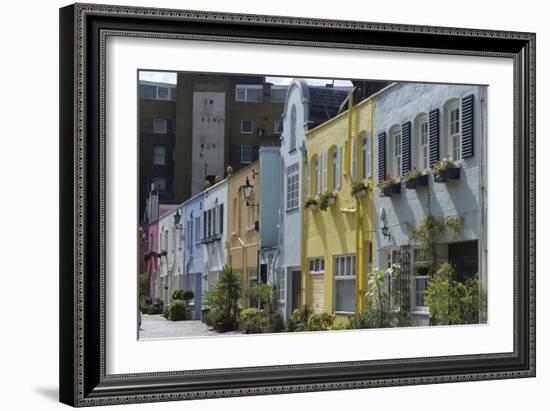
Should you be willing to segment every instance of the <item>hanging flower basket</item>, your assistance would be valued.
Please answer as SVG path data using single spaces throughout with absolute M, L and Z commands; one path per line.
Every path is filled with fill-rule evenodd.
M 319 209 L 323 211 L 327 210 L 329 205 L 335 204 L 336 200 L 336 196 L 332 192 L 328 192 L 323 194 L 322 194 L 319 201 Z
M 445 158 L 445 159 L 435 164 L 433 167 L 434 180 L 439 183 L 445 182 L 449 180 L 456 180 L 460 178 L 460 168 L 456 166 L 452 160 Z
M 365 195 L 367 193 L 367 189 L 366 185 L 362 182 L 357 182 L 352 185 L 351 193 L 352 195 L 357 197 Z
M 415 181 L 416 187 L 423 187 L 428 185 L 428 175 L 426 174 L 424 174 L 417 177 L 416 177 Z
M 310 198 L 305 202 L 304 207 L 307 208 L 309 210 L 314 210 L 317 208 L 318 204 L 317 200 L 312 198 Z

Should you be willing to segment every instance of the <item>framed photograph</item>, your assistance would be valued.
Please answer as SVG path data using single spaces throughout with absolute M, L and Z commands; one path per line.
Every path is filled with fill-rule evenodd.
M 529 377 L 535 376 L 535 34 L 531 33 L 98 5 L 76 4 L 60 9 L 60 159 L 61 163 L 60 400 L 68 405 L 83 406 Z

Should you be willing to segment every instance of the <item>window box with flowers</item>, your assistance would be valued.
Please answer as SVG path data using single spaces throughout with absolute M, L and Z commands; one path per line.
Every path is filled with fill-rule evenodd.
M 365 195 L 367 191 L 367 189 L 366 185 L 362 182 L 354 182 L 352 186 L 351 193 L 352 195 L 357 197 Z
M 307 209 L 311 210 L 315 210 L 316 209 L 318 205 L 318 201 L 316 199 L 312 198 L 308 198 L 303 206 Z
M 336 196 L 334 193 L 330 192 L 326 192 L 320 196 L 319 205 L 320 210 L 325 211 L 327 210 L 329 206 L 335 204 L 336 200 Z
M 381 195 L 385 197 L 389 197 L 393 194 L 400 194 L 401 192 L 401 184 L 396 182 L 391 175 L 387 174 L 384 180 L 380 182 L 379 183 L 379 187 L 381 191 Z
M 434 180 L 439 183 L 445 182 L 449 180 L 458 180 L 460 177 L 460 168 L 456 166 L 454 162 L 448 158 L 446 158 L 438 162 L 434 165 L 432 171 L 434 176 Z
M 428 176 L 422 173 L 414 167 L 403 177 L 403 181 L 407 189 L 415 189 L 419 187 L 427 186 L 428 182 Z

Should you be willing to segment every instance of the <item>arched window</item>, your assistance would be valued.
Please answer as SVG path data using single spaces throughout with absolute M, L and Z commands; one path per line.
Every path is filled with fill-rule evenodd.
M 452 99 L 445 104 L 445 154 L 452 160 L 458 160 L 462 158 L 461 145 L 460 115 L 460 108 L 458 99 Z
M 313 160 L 314 166 L 314 193 L 318 195 L 321 193 L 321 174 L 320 159 L 319 155 L 315 155 Z
M 329 149 L 330 163 L 330 187 L 332 191 L 336 191 L 340 188 L 341 174 L 341 158 L 340 147 L 334 146 Z
M 364 132 L 360 134 L 361 152 L 361 178 L 364 180 L 371 177 L 372 171 L 372 163 L 371 159 L 372 155 L 371 150 L 372 152 L 372 146 L 371 137 L 370 133 Z
M 296 106 L 293 104 L 291 108 L 291 112 L 290 121 L 291 122 L 290 129 L 290 146 L 289 150 L 291 151 L 295 149 L 296 149 L 296 131 L 297 119 Z
M 414 146 L 413 165 L 415 166 L 421 171 L 425 170 L 429 168 L 429 140 L 428 117 L 426 113 L 421 113 L 416 117 L 415 122 L 413 148 Z
M 390 142 L 391 152 L 391 173 L 394 178 L 399 178 L 402 174 L 402 150 L 401 129 L 401 125 L 394 125 L 390 130 L 389 136 Z

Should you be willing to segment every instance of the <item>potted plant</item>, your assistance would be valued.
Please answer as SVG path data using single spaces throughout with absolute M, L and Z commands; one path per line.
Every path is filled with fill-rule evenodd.
M 415 270 L 418 276 L 425 276 L 429 273 L 431 266 L 429 263 L 421 262 L 415 264 Z
M 320 196 L 319 206 L 320 210 L 326 211 L 328 208 L 328 206 L 334 204 L 336 200 L 336 196 L 332 192 L 328 192 L 323 194 Z
M 305 203 L 304 206 L 306 208 L 310 210 L 314 210 L 317 208 L 318 204 L 317 200 L 313 198 L 308 198 Z
M 455 180 L 460 178 L 460 168 L 456 166 L 454 162 L 449 158 L 447 157 L 442 160 L 434 164 L 432 171 L 434 176 L 434 180 L 439 183 L 448 181 L 449 180 Z
M 365 184 L 363 182 L 359 181 L 360 182 L 354 182 L 352 186 L 351 193 L 353 195 L 358 197 L 366 194 L 367 188 Z
M 234 170 L 232 166 L 230 165 L 228 165 L 226 169 L 227 176 L 231 176 L 234 172 Z
M 381 190 L 382 196 L 389 197 L 393 194 L 399 194 L 401 191 L 401 184 L 397 183 L 390 174 L 386 174 L 385 178 L 383 181 L 379 182 L 379 187 Z
M 407 189 L 415 189 L 419 187 L 427 186 L 428 182 L 428 176 L 420 171 L 413 167 L 407 174 L 403 176 L 403 181 Z

